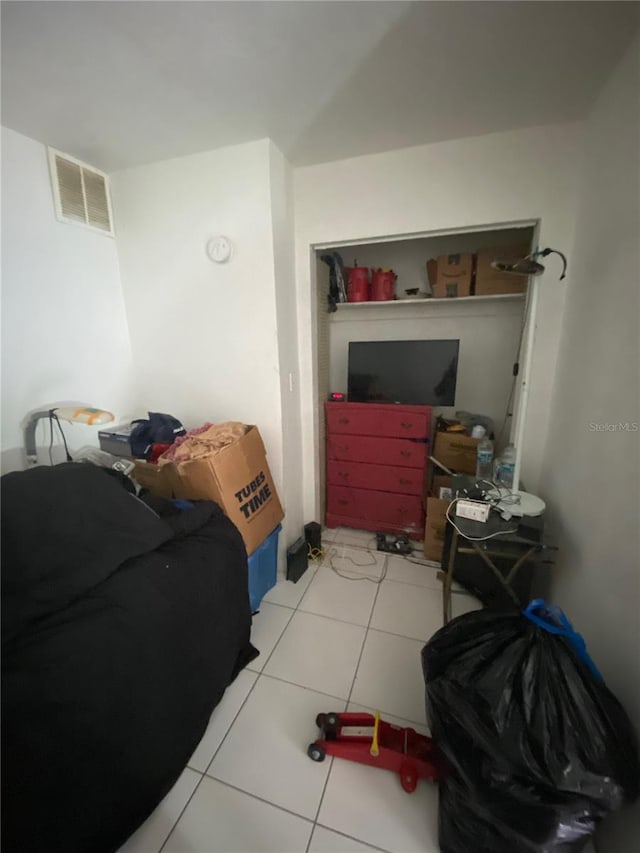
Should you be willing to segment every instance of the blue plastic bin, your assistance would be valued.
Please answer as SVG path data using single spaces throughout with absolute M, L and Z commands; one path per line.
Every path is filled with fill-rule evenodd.
M 276 584 L 277 574 L 278 537 L 282 528 L 278 526 L 248 558 L 249 588 L 250 605 L 252 613 L 256 612 L 264 595 Z

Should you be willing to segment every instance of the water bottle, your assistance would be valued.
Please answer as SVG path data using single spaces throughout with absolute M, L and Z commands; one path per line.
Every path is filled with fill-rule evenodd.
M 476 479 L 491 480 L 493 469 L 493 443 L 486 435 L 480 441 L 477 447 Z
M 513 445 L 509 444 L 505 449 L 497 464 L 495 479 L 497 483 L 507 489 L 511 490 L 513 486 L 515 469 L 516 453 Z

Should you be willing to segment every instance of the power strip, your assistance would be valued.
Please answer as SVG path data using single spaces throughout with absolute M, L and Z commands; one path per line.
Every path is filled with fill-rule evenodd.
M 490 506 L 487 502 L 463 499 L 456 502 L 456 516 L 480 522 L 486 522 L 489 516 Z

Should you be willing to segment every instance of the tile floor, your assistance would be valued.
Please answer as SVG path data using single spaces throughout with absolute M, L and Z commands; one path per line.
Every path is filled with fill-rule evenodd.
M 252 641 L 261 653 L 227 690 L 202 740 L 174 788 L 118 853 L 359 853 L 382 850 L 391 853 L 437 853 L 437 787 L 421 781 L 413 795 L 404 793 L 395 774 L 337 759 L 314 763 L 307 757 L 306 747 L 318 735 L 314 720 L 319 711 L 380 709 L 384 718 L 426 732 L 423 680 L 420 663 L 420 649 L 441 623 L 441 587 L 434 568 L 416 565 L 403 558 L 372 551 L 372 534 L 340 528 L 324 531 L 326 554 L 323 563 L 311 566 L 297 584 L 282 581 L 267 595 L 254 619 Z M 453 602 L 454 616 L 480 606 L 474 598 L 456 593 Z M 356 580 L 339 577 L 328 565 L 329 559 L 340 572 Z M 385 579 L 378 585 L 365 578 L 380 578 L 386 569 Z

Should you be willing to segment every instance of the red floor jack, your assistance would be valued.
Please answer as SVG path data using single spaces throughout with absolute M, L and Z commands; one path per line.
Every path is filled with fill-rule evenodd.
M 363 713 L 320 713 L 315 721 L 322 736 L 310 744 L 307 751 L 310 758 L 315 761 L 323 761 L 328 754 L 353 761 L 390 770 L 399 774 L 403 789 L 410 794 L 415 790 L 419 779 L 437 780 L 438 772 L 431 738 L 418 733 L 413 728 L 402 728 L 381 720 L 378 711 L 375 715 Z

